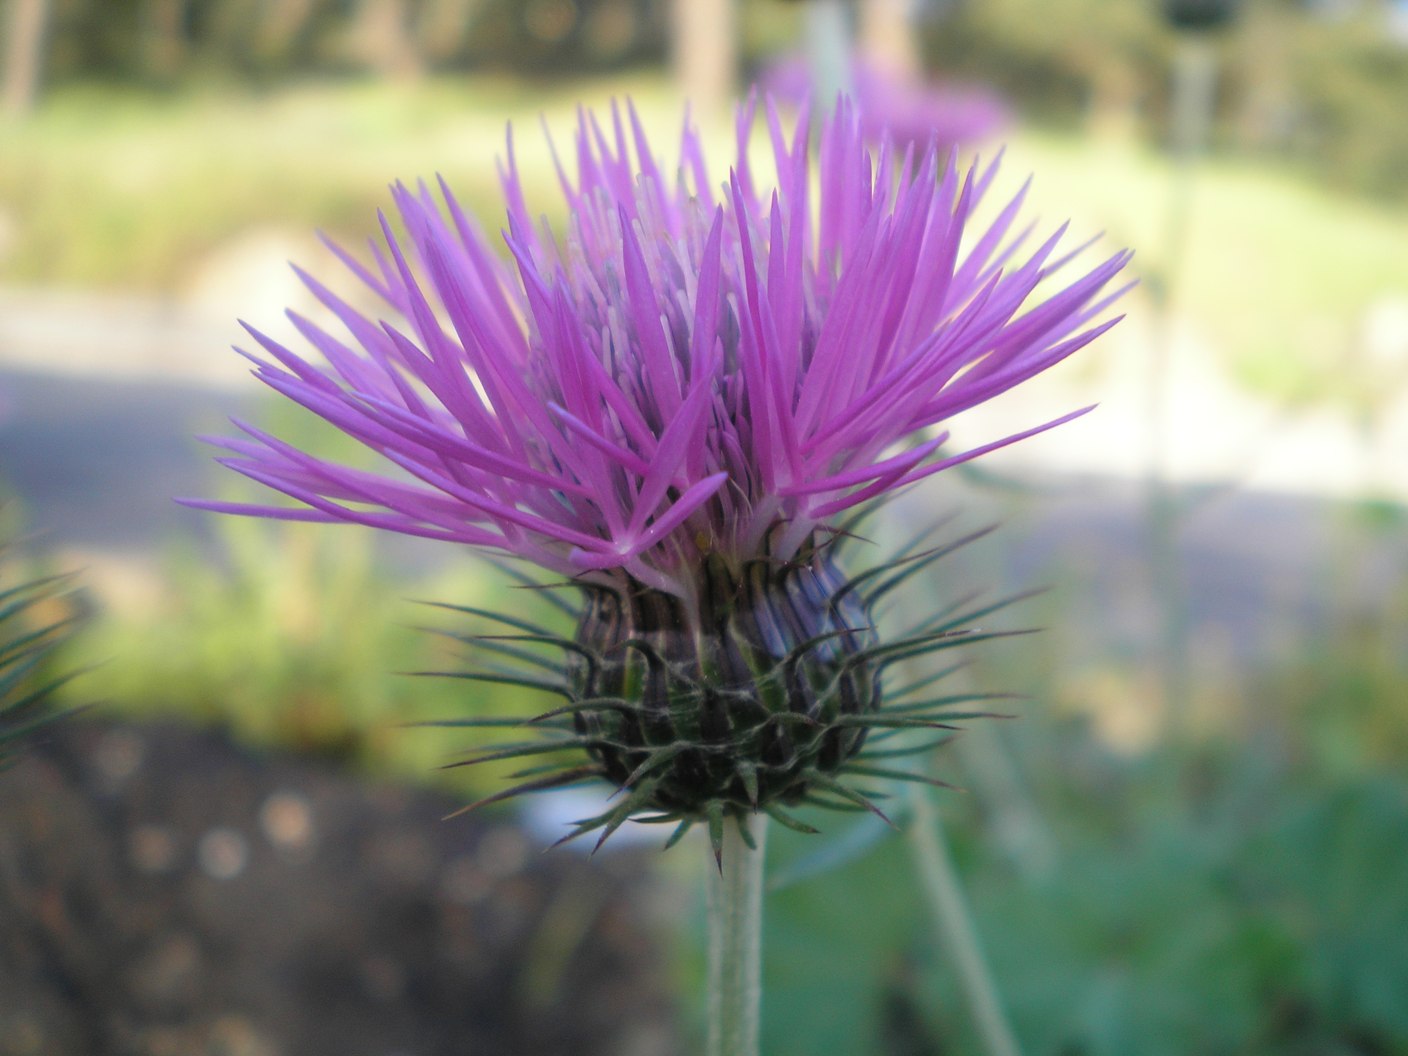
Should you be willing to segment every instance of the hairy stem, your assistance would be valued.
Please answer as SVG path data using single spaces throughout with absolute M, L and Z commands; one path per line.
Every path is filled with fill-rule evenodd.
M 709 937 L 708 960 L 708 1029 L 707 1056 L 758 1056 L 761 990 L 761 935 L 766 819 L 757 815 L 739 819 L 725 818 L 721 868 L 710 849 L 707 862 Z M 750 849 L 741 833 L 745 827 L 757 849 Z

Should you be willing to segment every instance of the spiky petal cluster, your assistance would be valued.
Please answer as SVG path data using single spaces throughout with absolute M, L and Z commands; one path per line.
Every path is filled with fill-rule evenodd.
M 789 135 L 770 107 L 765 122 L 775 167 L 775 190 L 760 184 L 747 158 L 756 118 L 751 105 L 740 115 L 735 162 L 722 186 L 712 182 L 698 135 L 686 127 L 676 168 L 659 162 L 634 114 L 613 110 L 607 126 L 584 114 L 576 135 L 576 177 L 557 165 L 569 219 L 558 235 L 533 223 L 511 148 L 501 179 L 507 204 L 506 261 L 446 188 L 393 189 L 403 231 L 386 221 L 370 266 L 338 251 L 352 272 L 384 301 L 393 321 L 376 322 L 308 275 L 306 284 L 348 331 L 339 337 L 294 314 L 293 322 L 326 362 L 316 363 L 252 330 L 269 358 L 256 360 L 258 378 L 378 452 L 401 472 L 382 475 L 329 463 L 244 423 L 246 437 L 217 441 L 232 453 L 225 464 L 301 502 L 302 508 L 201 502 L 196 505 L 272 517 L 352 522 L 490 548 L 590 582 L 620 577 L 686 598 L 696 589 L 692 572 L 709 553 L 738 564 L 761 552 L 787 561 L 847 509 L 1057 423 L 1064 418 L 971 450 L 941 454 L 947 431 L 899 446 L 1050 367 L 1113 324 L 1098 317 L 1118 294 L 1107 289 L 1128 258 L 1121 252 L 1060 284 L 1052 279 L 1076 255 L 1060 249 L 1064 227 L 1031 248 L 1017 222 L 1023 191 L 978 227 L 973 220 L 996 175 L 996 164 L 961 172 L 931 150 L 919 158 L 884 145 L 872 156 L 856 114 L 844 103 L 825 124 L 814 159 L 805 116 Z

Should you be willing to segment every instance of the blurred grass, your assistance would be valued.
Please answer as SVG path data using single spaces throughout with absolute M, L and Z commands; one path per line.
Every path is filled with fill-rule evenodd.
M 1077 681 L 1069 644 L 1089 634 L 1069 605 L 1072 586 L 1026 603 L 1000 618 L 1002 626 L 1055 625 L 1042 635 L 975 648 L 971 676 L 975 687 L 1027 695 L 1011 705 L 1017 721 L 975 724 L 930 760 L 930 772 L 967 790 L 932 792 L 1006 1011 L 1027 1056 L 1181 1056 L 1188 1053 L 1300 1056 L 1408 1054 L 1408 860 L 1398 850 L 1408 844 L 1408 709 L 1408 565 L 1382 570 L 1394 588 L 1372 601 L 1341 585 L 1327 593 L 1322 622 L 1301 624 L 1276 653 L 1231 671 L 1194 666 L 1194 719 L 1176 740 L 1120 737 Z M 824 832 L 811 838 L 774 827 L 769 844 L 769 876 L 783 885 L 766 902 L 764 1050 L 773 1056 L 842 1052 L 856 1056 L 984 1055 L 951 955 L 923 910 L 907 841 L 875 819 L 813 811 L 805 818 Z M 1002 547 L 993 547 L 913 588 L 917 597 L 962 595 L 974 581 L 1002 582 Z M 1098 665 L 1121 709 L 1150 712 L 1145 657 L 1104 655 Z M 1373 532 L 1386 539 L 1402 533 L 1404 515 L 1346 509 L 1336 545 L 1351 564 Z M 699 956 L 684 966 L 689 987 L 703 970 Z M 904 818 L 904 800 L 890 799 L 884 809 Z
M 510 688 L 416 673 L 465 670 L 470 665 L 466 649 L 442 633 L 483 632 L 467 618 L 426 604 L 441 601 L 523 611 L 535 604 L 489 566 L 470 561 L 421 579 L 390 573 L 371 533 L 348 527 L 284 523 L 229 517 L 216 524 L 217 558 L 192 546 L 174 544 L 162 562 L 160 589 L 137 610 L 109 608 L 70 652 L 97 670 L 67 690 L 65 701 L 97 702 L 102 716 L 174 720 L 221 727 L 246 743 L 323 758 L 376 775 L 437 784 L 473 798 L 500 789 L 505 767 L 440 768 L 512 731 L 412 728 L 413 723 L 507 714 L 531 717 L 557 701 Z
M 494 160 L 503 150 L 505 120 L 518 126 L 529 186 L 553 179 L 537 127 L 540 114 L 564 130 L 581 94 L 605 98 L 628 91 L 650 112 L 667 93 L 663 78 L 539 89 L 519 80 L 480 77 L 405 85 L 373 83 L 311 83 L 256 95 L 213 89 L 161 94 L 111 87 L 56 90 L 33 120 L 0 126 L 7 144 L 0 168 L 0 213 L 12 227 L 8 254 L 0 253 L 0 282 L 87 285 L 177 293 L 191 266 L 226 240 L 253 226 L 286 225 L 299 234 L 317 227 L 356 243 L 375 229 L 377 210 L 387 205 L 387 183 L 444 174 L 493 231 L 502 216 Z
M 1135 755 L 1109 747 L 1082 702 L 1068 700 L 1050 658 L 1024 645 L 977 651 L 978 684 L 1033 693 L 1019 723 L 974 725 L 963 738 L 986 741 L 985 751 L 942 750 L 934 757 L 933 772 L 971 793 L 934 792 L 999 989 L 1024 1052 L 1041 1056 L 1174 1056 L 1190 1052 L 1303 1055 L 1408 1052 L 1408 946 L 1408 860 L 1395 850 L 1408 843 L 1408 785 L 1399 748 L 1408 727 L 1408 665 L 1385 654 L 1385 639 L 1402 640 L 1407 583 L 1383 611 L 1238 687 L 1242 705 L 1187 741 L 1156 743 Z M 775 877 L 815 855 L 823 840 L 860 849 L 841 866 L 775 892 L 768 903 L 766 1051 L 781 1056 L 833 1051 L 869 1056 L 938 1052 L 966 1056 L 983 1053 L 951 961 L 915 897 L 906 842 L 869 817 L 852 823 L 819 813 L 808 818 L 826 833 L 815 839 L 777 830 L 771 848 Z M 997 752 L 1014 765 L 1052 858 L 1036 868 L 1018 852 L 991 781 L 977 770 Z M 853 825 L 878 829 L 876 841 L 851 839 Z
M 1200 160 L 1192 173 L 1191 206 L 1183 260 L 1171 286 L 1172 309 L 1219 349 L 1241 382 L 1268 394 L 1295 402 L 1356 398 L 1364 313 L 1380 298 L 1408 298 L 1408 268 L 1402 248 L 1408 241 L 1408 209 L 1340 195 L 1264 162 L 1213 157 Z M 1106 232 L 1110 242 L 1137 247 L 1135 271 L 1158 282 L 1169 263 L 1169 201 L 1177 179 L 1166 157 L 1130 143 L 1088 141 L 1035 133 L 1017 138 L 1008 154 L 1013 170 L 1035 173 L 1033 194 L 1043 213 L 1053 219 L 1070 216 Z
M 220 525 L 226 560 L 215 564 L 193 550 L 175 548 L 165 560 L 165 587 L 143 613 L 102 613 L 71 655 L 101 665 L 97 675 L 80 680 L 61 697 L 66 703 L 95 702 L 101 716 L 214 725 L 251 746 L 329 760 L 380 780 L 396 779 L 443 788 L 468 802 L 504 789 L 513 760 L 463 768 L 455 763 L 498 742 L 524 739 L 523 730 L 444 727 L 444 722 L 506 716 L 531 717 L 558 704 L 560 698 L 522 689 L 449 676 L 483 666 L 486 656 L 451 636 L 500 631 L 497 626 L 439 607 L 442 602 L 553 619 L 495 568 L 473 560 L 420 577 L 388 574 L 367 533 L 329 526 L 285 524 L 230 518 Z
M 373 230 L 390 180 L 444 175 L 492 232 L 502 216 L 494 160 L 502 151 L 504 123 L 511 120 L 531 201 L 557 212 L 552 169 L 538 126 L 542 115 L 566 146 L 575 105 L 631 96 L 668 156 L 677 134 L 681 102 L 664 75 L 637 73 L 605 79 L 542 84 L 502 77 L 478 76 L 411 83 L 314 82 L 251 95 L 204 87 L 165 95 L 110 88 L 69 88 L 55 91 L 32 121 L 3 127 L 7 145 L 0 171 L 0 214 L 11 229 L 0 253 L 0 282 L 104 286 L 176 293 L 201 259 L 251 226 L 284 226 L 298 234 L 320 227 L 354 245 Z M 1365 387 L 1354 374 L 1364 312 L 1379 298 L 1403 295 L 1408 279 L 1401 248 L 1408 240 L 1408 209 L 1345 198 L 1265 162 L 1213 157 L 1197 169 L 1186 261 L 1174 292 L 1175 309 L 1219 350 L 1243 382 L 1273 396 L 1294 400 L 1355 400 Z M 1035 173 L 1034 200 L 1049 223 L 1073 216 L 1076 234 L 1106 229 L 1109 243 L 1139 247 L 1136 270 L 1157 281 L 1165 264 L 1168 203 L 1173 179 L 1167 159 L 1131 141 L 1088 139 L 1019 129 L 1007 151 L 1006 186 Z M 727 128 L 709 130 L 716 164 L 727 154 Z

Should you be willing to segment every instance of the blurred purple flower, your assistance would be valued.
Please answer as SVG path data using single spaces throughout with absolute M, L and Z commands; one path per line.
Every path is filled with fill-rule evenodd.
M 856 59 L 848 72 L 851 92 L 865 138 L 874 143 L 887 136 L 899 146 L 913 145 L 919 153 L 933 145 L 941 151 L 994 139 L 1012 123 L 1011 109 L 998 93 L 981 85 L 928 84 L 907 79 L 878 66 Z M 759 89 L 777 100 L 799 105 L 813 97 L 813 79 L 809 62 L 803 56 L 786 56 L 768 67 L 758 79 Z
M 790 136 L 767 108 L 777 189 L 758 183 L 745 150 L 756 118 L 751 104 L 739 117 L 737 158 L 722 188 L 711 180 L 696 132 L 683 133 L 678 171 L 662 168 L 633 112 L 612 111 L 609 129 L 585 113 L 576 134 L 576 178 L 557 165 L 570 220 L 557 235 L 533 223 L 510 143 L 502 184 L 507 204 L 507 263 L 446 187 L 393 188 L 404 235 L 386 220 L 370 266 L 333 247 L 351 272 L 385 302 L 397 322 L 372 320 L 308 274 L 302 280 L 348 331 L 339 338 L 294 313 L 289 317 L 326 363 L 317 364 L 250 328 L 268 358 L 253 357 L 257 378 L 377 452 L 402 472 L 383 475 L 325 461 L 244 422 L 242 438 L 213 440 L 230 453 L 221 462 L 303 504 L 296 507 L 191 500 L 208 509 L 295 520 L 344 521 L 489 548 L 592 583 L 624 573 L 655 589 L 690 598 L 701 559 L 712 553 L 736 564 L 762 552 L 785 562 L 849 508 L 1077 416 L 1081 411 L 971 450 L 940 454 L 948 433 L 919 434 L 1047 369 L 1115 324 L 1098 318 L 1122 291 L 1107 288 L 1129 258 L 1123 251 L 1074 273 L 1061 228 L 1035 248 L 1022 250 L 1031 227 L 1014 234 L 1025 187 L 983 227 L 972 219 L 996 174 L 996 163 L 960 172 L 930 147 L 917 159 L 882 142 L 873 156 L 859 112 L 843 101 L 822 131 L 817 159 L 811 157 L 805 115 Z

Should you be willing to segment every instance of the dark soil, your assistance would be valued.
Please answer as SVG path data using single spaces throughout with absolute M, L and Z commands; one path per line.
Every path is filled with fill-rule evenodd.
M 316 761 L 252 754 L 219 735 L 172 725 L 134 726 L 65 721 L 0 778 L 0 1056 L 592 1056 L 654 1056 L 681 1052 L 661 950 L 651 930 L 662 897 L 638 856 L 620 852 L 589 861 L 569 850 L 540 855 L 537 843 L 512 826 L 473 816 L 441 820 L 456 804 L 424 791 L 366 783 Z

